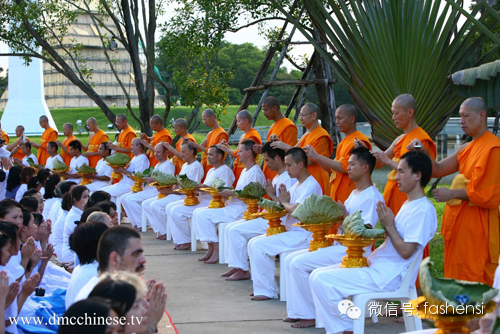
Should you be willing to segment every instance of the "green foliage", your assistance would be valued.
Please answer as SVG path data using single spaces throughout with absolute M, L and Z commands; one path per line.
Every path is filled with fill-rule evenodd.
M 128 155 L 123 153 L 117 152 L 112 155 L 108 156 L 105 160 L 110 164 L 117 166 L 124 166 L 128 163 L 129 163 L 131 159 L 130 158 Z
M 291 215 L 293 217 L 297 219 L 304 224 L 319 224 L 337 221 L 343 217 L 343 209 L 330 197 L 325 195 L 321 196 L 313 194 L 306 198 L 303 202 L 299 204 Z

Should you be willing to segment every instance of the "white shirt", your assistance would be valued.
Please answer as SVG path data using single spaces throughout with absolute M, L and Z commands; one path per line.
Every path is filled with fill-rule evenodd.
M 64 222 L 63 237 L 63 246 L 62 253 L 63 257 L 58 261 L 65 262 L 74 262 L 74 252 L 70 249 L 69 244 L 69 237 L 74 231 L 76 227 L 75 221 L 80 221 L 81 216 L 83 211 L 75 206 L 72 206 Z
M 53 242 L 54 246 L 54 250 L 59 262 L 63 262 L 62 260 L 63 256 L 62 252 L 63 244 L 63 236 L 64 230 L 65 220 L 68 214 L 68 211 L 64 210 L 59 206 L 59 213 L 55 222 L 52 228 Z
M 81 289 L 77 294 L 75 300 L 74 298 L 74 303 L 81 300 L 87 299 L 89 295 L 100 280 L 100 277 L 96 275 L 89 280 L 88 281 Z
M 98 161 L 96 165 L 96 175 L 99 176 L 106 176 L 110 178 L 110 180 L 108 181 L 92 180 L 92 185 L 93 183 L 92 189 L 97 189 L 93 187 L 105 187 L 110 185 L 111 181 L 111 176 L 113 172 L 113 170 L 106 162 L 103 158 Z
M 81 265 L 76 266 L 71 276 L 68 286 L 65 299 L 66 310 L 74 303 L 76 298 L 78 294 L 81 290 L 87 283 L 91 279 L 97 275 L 98 262 L 96 261 L 89 264 Z
M 76 168 L 79 167 L 84 164 L 90 164 L 86 156 L 80 155 L 81 156 L 77 157 L 76 156 L 71 159 L 69 167 L 70 168 L 68 172 L 70 174 L 76 174 L 77 172 Z
M 404 277 L 410 264 L 418 256 L 422 259 L 423 249 L 433 237 L 437 228 L 437 220 L 435 208 L 426 196 L 419 199 L 405 202 L 395 218 L 395 226 L 398 233 L 405 242 L 418 244 L 414 252 L 410 258 L 404 259 L 399 255 L 390 238 L 386 238 L 385 242 L 374 251 L 368 258 L 369 268 L 377 274 L 372 276 L 374 281 L 378 287 L 382 289 L 395 278 L 399 276 Z M 413 281 L 415 281 L 418 270 L 415 270 Z
M 219 179 L 223 181 L 224 181 L 226 187 L 231 187 L 234 182 L 235 179 L 233 171 L 226 165 L 221 165 L 216 169 L 213 167 L 208 171 L 205 179 L 204 184 L 210 186 L 214 179 L 218 178 Z
M 281 184 L 285 185 L 286 189 L 289 191 L 293 185 L 297 182 L 297 178 L 290 178 L 288 171 L 285 170 L 284 172 L 280 174 L 275 176 L 272 181 L 272 185 L 275 186 L 276 190 L 276 196 L 280 195 L 279 194 L 279 187 Z
M 46 199 L 44 204 L 44 208 L 42 213 L 44 220 L 50 219 L 49 216 L 51 210 L 53 205 L 57 202 L 59 206 L 60 205 L 59 198 L 55 197 L 51 197 L 53 198 Z M 52 221 L 53 224 L 56 221 Z
M 15 201 L 19 202 L 23 197 L 24 194 L 27 190 L 27 184 L 21 184 L 17 192 L 16 191 Z
M 137 172 L 142 172 L 150 167 L 150 163 L 148 158 L 146 154 L 139 154 L 141 155 L 134 156 L 126 170 L 130 172 L 130 173 Z M 126 175 L 123 175 L 123 176 L 122 180 L 118 183 L 128 184 L 131 186 L 133 185 L 134 181 Z
M 175 174 L 175 165 L 168 159 L 163 162 L 159 163 L 155 166 L 154 170 L 173 175 Z
M 256 163 L 250 169 L 244 168 L 241 173 L 235 188 L 235 190 L 241 190 L 251 182 L 258 182 L 265 186 L 266 178 L 261 169 Z M 243 203 L 237 196 L 232 196 L 228 202 Z
M 5 179 L 3 182 L 0 182 L 0 201 L 4 199 L 5 199 L 6 191 L 6 186 L 9 173 L 9 171 L 8 170 L 4 170 L 5 174 L 6 172 Z
M 291 187 L 289 191 L 290 195 L 290 205 L 299 204 L 303 202 L 307 197 L 313 194 L 321 196 L 322 194 L 322 188 L 312 175 L 310 176 L 300 184 L 297 182 Z M 292 226 L 300 221 L 290 215 L 288 215 L 285 221 L 285 225 L 287 230 L 304 230 L 300 227 Z
M 53 164 L 55 160 L 59 160 L 59 161 L 64 163 L 62 157 L 58 154 L 53 157 L 51 157 L 49 156 L 46 161 L 45 168 L 47 169 L 51 169 L 53 168 Z
M 187 163 L 187 162 L 182 165 L 181 170 L 178 175 L 186 175 L 189 179 L 197 182 L 199 184 L 204 175 L 204 171 L 203 167 L 199 161 L 196 160 L 190 164 Z
M 35 155 L 32 153 L 31 155 L 27 156 L 25 156 L 22 160 L 22 164 L 26 166 L 30 166 L 27 160 L 29 159 L 27 158 L 31 158 L 33 161 L 33 163 L 38 165 L 38 161 Z

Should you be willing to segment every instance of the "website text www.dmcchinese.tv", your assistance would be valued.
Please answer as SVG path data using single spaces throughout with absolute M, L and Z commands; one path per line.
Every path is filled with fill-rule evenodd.
M 126 317 L 107 317 L 85 314 L 84 316 L 74 317 L 68 317 L 53 315 L 48 320 L 43 317 L 8 317 L 12 324 L 19 325 L 77 325 L 82 326 L 89 325 L 104 325 L 108 326 L 117 325 L 140 325 L 143 319 L 139 317 L 132 316 L 128 322 Z

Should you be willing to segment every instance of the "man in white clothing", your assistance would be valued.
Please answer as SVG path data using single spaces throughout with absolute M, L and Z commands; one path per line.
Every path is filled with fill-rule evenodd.
M 28 162 L 28 158 L 32 159 L 34 164 L 38 164 L 38 161 L 36 157 L 31 151 L 31 146 L 30 142 L 25 142 L 20 145 L 23 154 L 25 155 L 21 162 L 18 158 L 13 159 L 15 163 L 24 165 L 25 166 L 30 166 Z
M 152 198 L 144 201 L 142 204 L 142 208 L 146 213 L 147 219 L 155 231 L 160 234 L 160 238 L 166 240 L 167 218 L 166 207 L 169 203 L 177 201 L 185 198 L 185 196 L 173 191 L 173 189 L 171 188 L 159 190 L 165 197 L 160 199 L 156 198 Z M 187 142 L 182 142 L 180 149 L 180 159 L 186 162 L 181 167 L 180 175 L 186 175 L 189 179 L 199 183 L 204 175 L 204 169 L 200 162 L 196 160 L 197 153 L 197 149 L 188 145 Z M 161 143 L 166 150 L 170 145 L 166 143 Z
M 154 187 L 149 185 L 149 183 L 154 181 L 154 179 L 150 177 L 145 179 L 147 184 L 142 191 L 136 192 L 130 192 L 122 196 L 121 202 L 133 227 L 139 230 L 141 229 L 141 212 L 142 214 L 141 206 L 142 202 L 151 198 L 157 198 L 158 194 L 158 190 Z M 175 167 L 173 163 L 167 159 L 167 151 L 160 143 L 154 146 L 154 155 L 158 162 L 153 170 L 173 175 L 175 172 Z M 148 144 L 145 140 L 141 140 L 142 144 Z
M 63 161 L 62 157 L 58 154 L 58 146 L 56 142 L 52 141 L 48 143 L 47 144 L 47 152 L 49 155 L 48 159 L 47 157 L 45 168 L 47 169 L 51 169 L 53 168 L 53 164 L 55 160 L 59 160 L 60 162 L 64 162 Z
M 113 185 L 99 189 L 108 193 L 113 197 L 121 196 L 129 192 L 134 182 L 131 178 L 133 172 L 142 172 L 148 168 L 150 164 L 147 155 L 143 152 L 145 152 L 145 148 L 141 142 L 140 138 L 133 138 L 131 145 L 131 152 L 134 156 L 129 165 L 126 169 L 122 167 L 117 168 L 115 172 L 122 173 L 123 177 L 119 182 Z
M 191 248 L 190 229 L 188 219 L 191 218 L 195 209 L 208 207 L 212 197 L 207 192 L 202 192 L 198 197 L 200 203 L 193 206 L 185 206 L 182 200 L 170 203 L 166 206 L 167 220 L 171 229 L 173 242 L 177 244 L 174 249 L 179 250 L 187 250 Z M 224 164 L 225 153 L 214 145 L 207 150 L 208 164 L 213 166 L 207 173 L 204 183 L 196 188 L 210 187 L 211 183 L 216 178 L 224 181 L 226 187 L 231 187 L 234 182 L 235 178 L 232 170 Z
M 91 193 L 101 189 L 110 185 L 111 180 L 111 176 L 114 170 L 106 163 L 105 159 L 111 154 L 111 150 L 107 146 L 107 142 L 104 142 L 99 145 L 98 153 L 101 158 L 97 163 L 96 167 L 96 174 L 84 176 L 87 178 L 92 179 L 92 182 L 86 186 Z
M 201 208 L 197 209 L 193 212 L 192 225 L 197 236 L 203 242 L 207 242 L 209 246 L 207 253 L 199 260 L 209 264 L 219 263 L 219 240 L 217 235 L 215 226 L 219 223 L 233 222 L 242 218 L 246 208 L 246 204 L 240 199 L 236 197 L 235 191 L 226 189 L 219 193 L 224 198 L 232 198 L 226 204 L 224 208 L 211 209 L 207 208 Z M 246 139 L 241 142 L 238 148 L 239 149 L 238 156 L 240 161 L 245 167 L 241 173 L 235 188 L 235 190 L 241 190 L 247 185 L 252 182 L 258 182 L 265 185 L 265 177 L 262 171 L 255 161 L 256 153 L 252 150 L 256 143 L 250 139 Z
M 250 220 L 240 220 L 226 226 L 225 233 L 225 256 L 228 264 L 232 269 L 221 275 L 228 281 L 245 280 L 250 278 L 247 247 L 248 240 L 252 238 L 266 233 L 268 222 L 265 218 L 257 218 Z M 276 172 L 277 174 L 272 181 L 266 180 L 266 189 L 269 199 L 279 203 L 278 194 L 279 185 L 284 184 L 288 191 L 297 180 L 291 178 L 286 170 L 286 166 L 284 161 L 285 151 L 281 149 L 275 149 L 271 147 L 270 142 L 262 146 L 262 150 L 263 158 L 269 170 Z M 281 219 L 283 223 L 287 216 Z
M 291 178 L 296 178 L 297 182 L 288 191 L 284 185 L 279 186 L 279 197 L 280 202 L 289 213 L 285 221 L 286 232 L 280 234 L 268 236 L 262 235 L 251 240 L 248 245 L 248 252 L 250 260 L 251 276 L 253 283 L 254 296 L 251 299 L 258 301 L 278 298 L 278 287 L 274 276 L 275 270 L 275 256 L 285 251 L 304 249 L 308 247 L 312 234 L 300 227 L 292 226 L 299 221 L 290 215 L 303 200 L 312 194 L 322 195 L 322 191 L 321 187 L 314 177 L 309 174 L 308 169 L 308 160 L 304 151 L 300 148 L 290 148 L 285 155 L 285 162 L 286 168 Z
M 69 154 L 72 158 L 70 162 L 69 169 L 67 173 L 60 173 L 59 175 L 67 179 L 78 179 L 73 181 L 77 182 L 79 185 L 81 182 L 81 177 L 76 169 L 78 167 L 84 164 L 88 165 L 89 161 L 82 153 L 82 146 L 79 140 L 74 140 L 69 143 Z
M 398 173 L 396 178 L 399 186 L 399 190 L 407 195 L 408 199 L 401 208 L 396 217 L 383 201 L 377 202 L 377 212 L 380 222 L 385 229 L 387 237 L 384 243 L 371 254 L 368 259 L 369 268 L 341 269 L 339 264 L 314 270 L 309 278 L 316 312 L 316 322 L 318 327 L 325 327 L 327 333 L 337 333 L 352 330 L 353 320 L 338 311 L 338 304 L 344 299 L 356 294 L 372 292 L 393 291 L 399 287 L 411 263 L 416 260 L 421 260 L 424 247 L 432 238 L 437 228 L 437 221 L 436 212 L 433 205 L 425 196 L 424 188 L 432 176 L 432 166 L 430 158 L 423 152 L 410 151 L 402 156 L 398 165 Z M 412 274 L 412 284 L 416 279 L 418 268 L 417 267 Z
M 318 249 L 317 251 L 311 252 L 307 249 L 294 252 L 286 257 L 284 265 L 285 271 L 279 275 L 285 275 L 287 295 L 287 317 L 284 322 L 295 322 L 291 327 L 296 328 L 306 328 L 315 326 L 315 313 L 314 304 L 309 284 L 310 273 L 315 269 L 333 265 L 341 262 L 343 257 L 347 255 L 345 251 L 346 247 L 336 243 L 332 246 Z M 376 158 L 372 156 L 367 148 L 361 147 L 351 150 L 347 169 L 350 179 L 355 182 L 356 188 L 350 195 L 345 203 L 344 217 L 359 210 L 365 223 L 375 228 L 378 220 L 376 209 L 377 203 L 384 200 L 381 194 L 372 183 L 371 174 L 375 166 Z M 371 252 L 371 245 L 365 248 L 364 256 L 368 257 Z M 342 233 L 340 228 L 338 233 Z

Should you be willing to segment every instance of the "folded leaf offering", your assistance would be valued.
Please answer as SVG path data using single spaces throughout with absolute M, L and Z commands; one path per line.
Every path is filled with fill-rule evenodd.
M 164 186 L 169 186 L 174 185 L 178 183 L 177 179 L 172 175 L 167 173 L 165 173 L 158 171 L 153 171 L 151 175 L 159 185 Z
M 259 199 L 265 195 L 266 191 L 262 184 L 258 182 L 252 182 L 247 185 L 241 190 L 236 190 L 235 193 L 236 193 L 238 197 L 248 199 Z
M 260 202 L 258 202 L 258 205 L 270 213 L 278 213 L 284 211 L 285 209 L 280 203 L 268 200 L 262 197 Z
M 297 207 L 291 215 L 293 217 L 299 220 L 303 224 L 319 224 L 333 222 L 343 218 L 343 210 L 330 196 L 318 196 L 313 194 L 309 196 L 301 203 Z
M 359 210 L 346 217 L 343 223 L 343 231 L 345 236 L 349 238 L 362 238 L 371 239 L 381 237 L 384 235 L 385 231 L 384 229 L 373 229 L 371 225 L 365 224 L 363 219 L 361 215 L 361 211 Z
M 133 175 L 140 178 L 150 177 L 152 172 L 153 172 L 154 168 L 152 165 L 151 167 L 150 167 L 142 172 L 133 172 Z
M 57 159 L 55 159 L 53 163 L 53 165 L 52 169 L 56 171 L 63 170 L 67 170 L 68 168 L 65 163 Z
M 179 184 L 183 190 L 191 190 L 195 188 L 198 183 L 196 181 L 190 180 L 185 174 L 183 175 L 179 175 L 177 176 L 177 180 Z
M 123 153 L 116 153 L 110 156 L 109 156 L 105 159 L 109 164 L 117 166 L 123 166 L 130 162 L 130 157 L 127 155 Z
M 41 167 L 33 162 L 35 161 L 30 157 L 28 157 L 27 160 L 28 164 L 32 167 L 37 168 L 37 169 Z
M 76 167 L 77 172 L 84 174 L 92 174 L 96 172 L 96 169 L 84 163 L 84 164 L 80 165 L 82 166 Z

